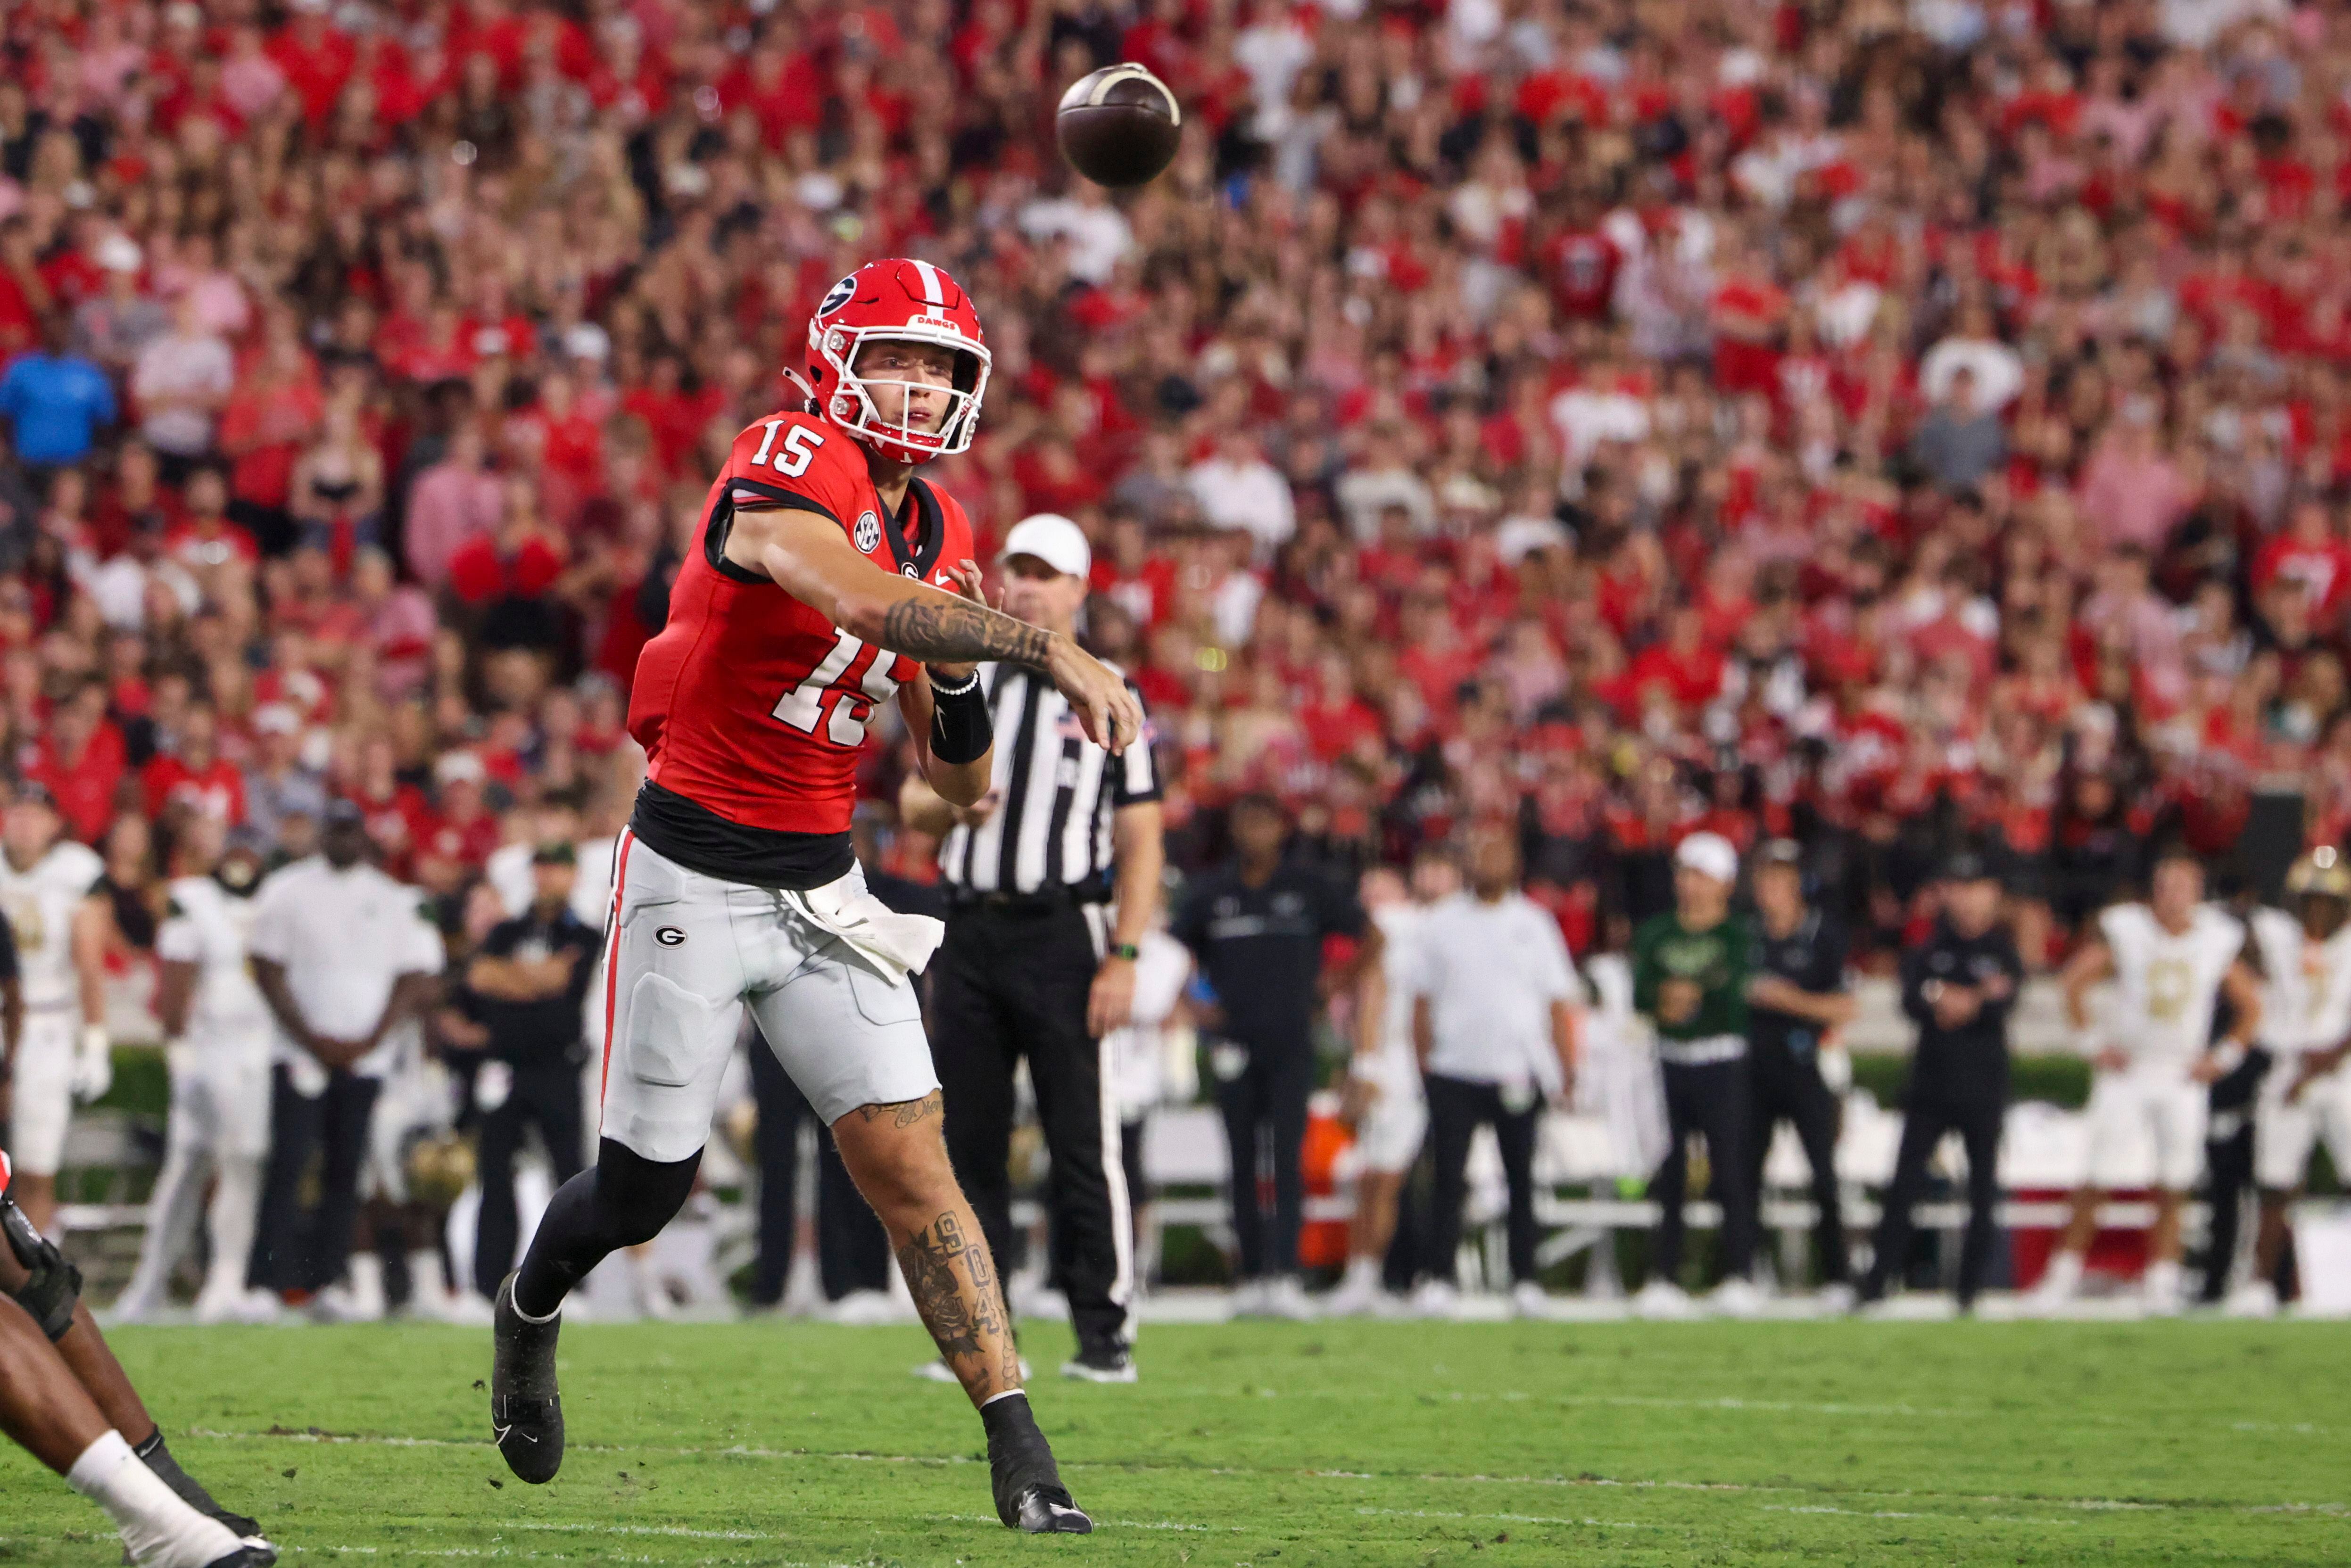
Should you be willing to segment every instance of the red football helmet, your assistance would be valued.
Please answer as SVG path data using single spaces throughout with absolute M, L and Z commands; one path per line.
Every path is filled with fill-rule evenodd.
M 975 434 L 991 364 L 976 310 L 965 291 L 941 268 L 920 259 L 890 259 L 872 262 L 837 282 L 827 293 L 809 325 L 807 374 L 814 412 L 851 433 L 886 460 L 911 465 L 966 451 Z M 955 370 L 947 413 L 935 431 L 916 430 L 902 421 L 884 421 L 868 389 L 876 382 L 854 371 L 860 348 L 870 340 L 906 340 L 943 346 L 955 351 Z

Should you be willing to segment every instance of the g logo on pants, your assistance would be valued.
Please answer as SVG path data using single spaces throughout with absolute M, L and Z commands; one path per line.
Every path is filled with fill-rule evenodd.
M 675 926 L 663 926 L 656 929 L 654 936 L 657 942 L 666 946 L 676 946 L 682 945 L 686 939 L 685 933 L 680 928 Z

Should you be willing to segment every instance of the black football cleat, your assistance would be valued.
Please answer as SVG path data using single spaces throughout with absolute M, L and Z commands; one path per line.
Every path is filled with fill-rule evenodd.
M 564 1427 L 556 1377 L 556 1354 L 561 1314 L 536 1323 L 523 1317 L 514 1302 L 515 1274 L 510 1273 L 499 1287 L 494 1308 L 494 1364 L 491 1382 L 492 1421 L 495 1442 L 513 1474 L 528 1484 L 542 1485 L 553 1479 L 560 1467 L 564 1450 Z
M 1092 1522 L 1061 1483 L 1050 1448 L 1022 1396 L 1003 1401 L 1001 1413 L 993 1406 L 982 1411 L 987 1420 L 989 1461 L 994 1499 L 1002 1524 L 1027 1533 L 1092 1533 Z
M 277 1552 L 267 1544 L 244 1543 L 235 1551 L 207 1564 L 205 1568 L 273 1568 L 278 1560 Z
M 1129 1347 L 1118 1338 L 1106 1338 L 1099 1340 L 1081 1340 L 1077 1354 L 1060 1369 L 1065 1378 L 1104 1384 L 1133 1384 L 1138 1380 L 1138 1373 Z
M 1093 1529 L 1092 1519 L 1075 1505 L 1071 1494 L 1062 1487 L 1038 1484 L 1023 1490 L 1019 1500 L 1014 1527 L 1026 1533 L 1061 1533 L 1091 1534 Z

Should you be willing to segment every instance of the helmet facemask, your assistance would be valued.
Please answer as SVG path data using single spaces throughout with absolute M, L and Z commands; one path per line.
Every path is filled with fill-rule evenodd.
M 817 345 L 820 357 L 832 372 L 832 385 L 820 391 L 820 410 L 828 419 L 873 445 L 886 459 L 913 464 L 967 451 L 973 441 L 990 370 L 989 352 L 946 321 L 934 326 L 918 320 L 868 328 L 825 327 Z M 887 341 L 918 342 L 946 349 L 954 355 L 952 383 L 945 389 L 931 382 L 879 378 L 860 372 L 857 362 L 867 345 Z M 945 396 L 947 408 L 935 429 L 916 428 L 904 418 L 916 391 Z M 899 420 L 884 419 L 871 388 L 894 387 L 904 394 Z

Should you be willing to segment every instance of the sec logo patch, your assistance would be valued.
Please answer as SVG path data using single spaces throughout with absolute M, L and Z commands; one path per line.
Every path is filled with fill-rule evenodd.
M 881 525 L 875 513 L 869 509 L 859 516 L 853 528 L 853 543 L 860 553 L 871 553 L 881 542 Z

